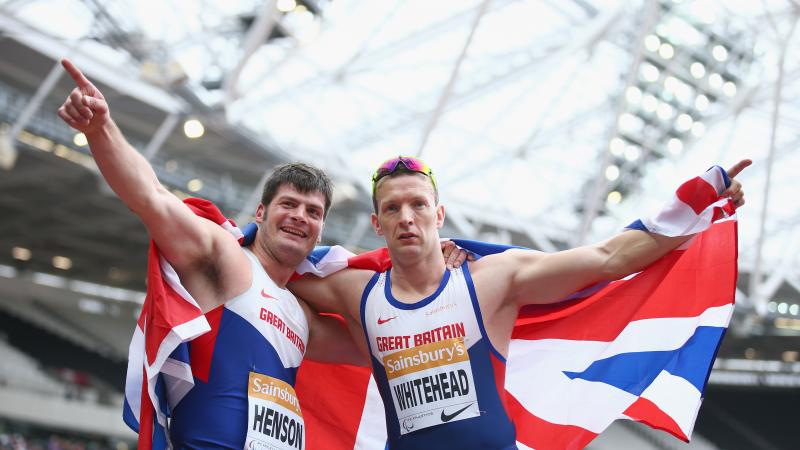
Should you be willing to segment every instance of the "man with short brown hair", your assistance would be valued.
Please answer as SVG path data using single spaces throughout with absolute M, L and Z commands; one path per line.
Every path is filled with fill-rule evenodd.
M 438 249 L 439 231 L 445 220 L 445 207 L 438 202 L 438 189 L 431 169 L 420 159 L 402 156 L 385 161 L 373 174 L 373 229 L 386 240 L 393 267 L 384 273 L 349 268 L 324 279 L 306 278 L 290 283 L 289 288 L 310 301 L 318 311 L 343 314 L 353 335 L 361 337 L 361 347 L 371 358 L 373 374 L 384 404 L 389 449 L 440 448 L 475 449 L 516 449 L 515 427 L 508 414 L 504 396 L 505 362 L 514 325 L 521 308 L 525 305 L 551 303 L 594 283 L 617 279 L 639 271 L 688 240 L 691 236 L 670 237 L 639 230 L 629 230 L 602 243 L 551 253 L 513 249 L 484 257 L 449 271 Z M 716 195 L 729 197 L 738 207 L 745 202 L 739 181 L 731 179 L 752 162 L 744 159 L 729 170 L 730 186 Z

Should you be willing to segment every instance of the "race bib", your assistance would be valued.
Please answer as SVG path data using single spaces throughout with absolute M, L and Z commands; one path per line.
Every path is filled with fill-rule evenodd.
M 383 357 L 383 362 L 402 434 L 446 423 L 478 416 L 480 414 L 468 352 L 463 337 L 459 337 L 431 343 L 399 351 Z
M 248 386 L 248 430 L 245 443 L 245 450 L 305 450 L 305 432 L 304 423 L 298 399 L 292 386 L 281 380 L 266 375 L 250 372 Z

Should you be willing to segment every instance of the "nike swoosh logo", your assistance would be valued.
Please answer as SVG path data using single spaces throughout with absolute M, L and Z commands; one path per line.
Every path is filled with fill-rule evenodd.
M 444 410 L 442 410 L 440 418 L 442 422 L 448 422 L 457 416 L 471 406 L 474 403 L 471 403 L 466 406 L 451 414 L 446 414 Z
M 396 316 L 394 316 L 384 320 L 379 317 L 376 324 L 381 325 L 390 321 L 398 317 Z
M 278 299 L 274 297 L 265 292 L 265 291 L 263 288 L 260 294 L 264 298 L 277 300 Z

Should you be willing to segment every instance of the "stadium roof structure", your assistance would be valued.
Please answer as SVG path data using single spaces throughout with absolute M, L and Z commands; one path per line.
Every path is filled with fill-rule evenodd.
M 163 181 L 180 193 L 208 196 L 245 222 L 258 200 L 262 175 L 277 163 L 293 160 L 309 161 L 328 170 L 337 182 L 336 206 L 326 225 L 325 241 L 363 250 L 380 245 L 369 224 L 371 171 L 382 161 L 399 154 L 420 156 L 433 166 L 447 213 L 446 235 L 483 239 L 551 251 L 602 239 L 668 200 L 677 184 L 715 164 L 726 166 L 748 157 L 755 163 L 741 175 L 749 203 L 739 214 L 741 281 L 737 299 L 750 331 L 763 325 L 777 333 L 800 334 L 800 206 L 796 167 L 800 166 L 800 66 L 797 27 L 800 5 L 797 1 L 619 0 L 525 1 L 503 0 L 370 2 L 346 0 L 188 1 L 0 0 L 0 76 L 4 124 L 0 161 L 7 161 L 0 185 L 2 265 L 61 273 L 49 266 L 53 256 L 72 255 L 71 277 L 141 291 L 146 234 L 98 179 L 84 144 L 54 116 L 55 109 L 71 87 L 56 64 L 60 57 L 71 57 L 108 95 L 112 111 L 128 137 L 153 163 Z M 192 118 L 206 126 L 204 136 L 188 139 L 180 125 Z M 16 247 L 32 248 L 33 259 L 22 261 L 9 253 Z

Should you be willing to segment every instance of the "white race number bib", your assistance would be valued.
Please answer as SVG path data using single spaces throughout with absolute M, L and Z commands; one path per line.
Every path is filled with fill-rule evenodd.
M 463 336 L 422 345 L 392 353 L 383 357 L 383 363 L 402 434 L 450 422 L 479 416 L 480 412 L 468 353 Z
M 248 429 L 245 444 L 245 450 L 305 450 L 305 427 L 298 399 L 292 386 L 281 380 L 266 375 L 250 372 L 248 386 Z

